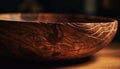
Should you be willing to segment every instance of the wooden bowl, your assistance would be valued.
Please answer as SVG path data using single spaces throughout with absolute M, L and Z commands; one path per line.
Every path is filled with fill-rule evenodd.
M 38 14 L 25 14 L 18 13 L 14 14 L 0 14 L 0 55 L 7 56 L 11 56 L 16 58 L 20 58 L 29 60 L 46 61 L 66 60 L 79 58 L 84 57 L 91 55 L 95 53 L 109 44 L 114 36 L 116 32 L 118 24 L 117 25 L 117 20 L 107 18 L 91 16 L 85 16 L 68 14 L 50 14 L 44 13 Z

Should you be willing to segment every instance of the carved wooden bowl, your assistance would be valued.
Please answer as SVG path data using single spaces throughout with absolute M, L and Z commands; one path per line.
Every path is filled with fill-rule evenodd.
M 101 49 L 109 44 L 114 36 L 116 32 L 117 28 L 117 20 L 106 18 L 90 16 L 73 15 L 57 14 L 49 14 L 45 13 L 39 14 L 22 14 L 18 13 L 16 14 L 0 14 L 0 55 L 9 56 L 30 60 L 45 61 L 61 60 L 74 59 L 84 57 L 91 55 L 95 53 Z

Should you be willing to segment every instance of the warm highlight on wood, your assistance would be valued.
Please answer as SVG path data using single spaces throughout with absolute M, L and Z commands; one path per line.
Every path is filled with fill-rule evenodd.
M 0 14 L 0 55 L 11 56 L 17 57 L 18 58 L 22 58 L 30 60 L 40 60 L 44 61 L 53 60 L 59 60 L 72 59 L 84 57 L 89 55 L 93 54 L 109 44 L 116 32 L 117 28 L 117 21 L 113 19 L 104 18 L 100 17 L 87 16 L 75 15 L 55 14 Z

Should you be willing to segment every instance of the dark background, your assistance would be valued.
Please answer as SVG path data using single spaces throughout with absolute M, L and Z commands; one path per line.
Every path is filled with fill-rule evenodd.
M 26 13 L 31 12 L 35 13 L 38 12 L 36 13 L 40 12 L 38 13 L 42 12 L 57 13 L 64 13 L 68 14 L 69 13 L 76 14 L 91 15 L 101 16 L 114 18 L 120 21 L 120 0 L 0 0 L 0 13 L 7 13 L 22 12 Z M 119 28 L 116 35 L 114 39 L 114 41 L 120 41 L 120 26 L 119 24 Z

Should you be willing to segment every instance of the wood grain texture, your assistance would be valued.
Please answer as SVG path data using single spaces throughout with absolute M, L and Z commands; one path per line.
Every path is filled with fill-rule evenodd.
M 90 59 L 88 62 L 83 62 L 81 63 L 79 62 L 75 64 L 74 62 L 71 66 L 68 62 L 65 67 L 64 65 L 66 64 L 62 65 L 58 66 L 60 67 L 55 67 L 55 66 L 51 69 L 120 69 L 120 54 L 117 52 L 120 52 L 120 42 L 111 42 L 108 47 L 105 48 L 98 52 L 99 53 L 94 54 L 94 58 L 93 56 L 91 61 Z
M 13 14 L 15 18 L 11 17 L 11 19 L 5 20 L 0 17 L 0 19 L 3 19 L 0 22 L 0 45 L 1 43 L 0 50 L 2 55 L 13 56 L 18 58 L 22 58 L 30 60 L 41 60 L 45 61 L 52 60 L 62 60 L 79 58 L 87 56 L 93 54 L 103 48 L 103 47 L 108 45 L 114 36 L 116 32 L 117 28 L 117 22 L 118 21 L 105 18 L 97 17 L 84 16 L 76 15 L 65 15 L 59 14 L 61 15 L 53 14 Z M 19 19 L 17 20 L 13 20 L 15 19 Z M 5 15 L 0 15 L 3 16 Z

